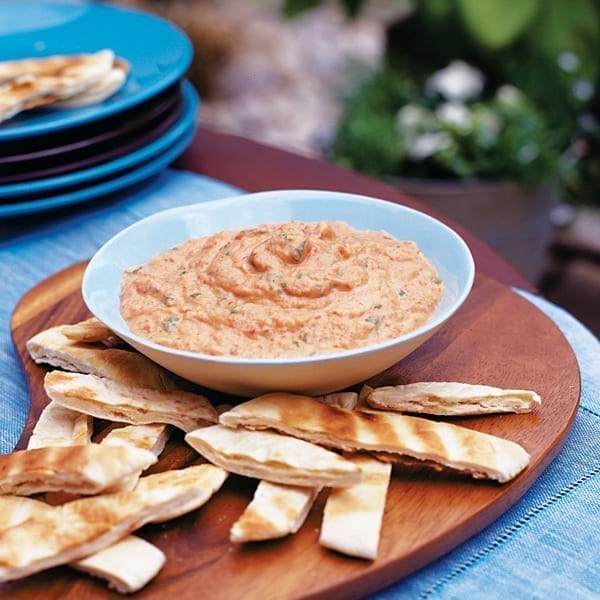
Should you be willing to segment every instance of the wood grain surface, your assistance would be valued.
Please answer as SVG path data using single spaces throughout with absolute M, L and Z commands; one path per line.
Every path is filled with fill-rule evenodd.
M 380 589 L 431 562 L 491 523 L 523 496 L 560 449 L 567 436 L 577 409 L 580 390 L 579 373 L 575 356 L 559 329 L 538 309 L 503 284 L 478 273 L 471 296 L 448 324 L 412 355 L 368 383 L 375 385 L 424 380 L 451 380 L 536 390 L 542 396 L 542 407 L 536 413 L 455 419 L 457 423 L 519 442 L 531 455 L 531 465 L 519 477 L 505 485 L 424 471 L 394 471 L 386 506 L 378 558 L 372 562 L 344 557 L 318 545 L 319 527 L 326 491 L 321 494 L 302 529 L 293 536 L 277 541 L 238 545 L 228 542 L 229 529 L 251 498 L 256 482 L 232 475 L 221 490 L 203 508 L 167 524 L 147 526 L 138 533 L 165 551 L 168 560 L 157 578 L 134 597 L 158 599 L 219 598 L 358 598 Z M 24 346 L 27 339 L 40 330 L 56 324 L 76 322 L 89 316 L 78 289 L 85 264 L 79 264 L 58 273 L 29 291 L 18 304 L 12 319 L 13 338 L 30 386 L 31 408 L 28 422 L 18 447 L 23 448 L 46 399 L 42 384 L 45 368 L 32 363 Z M 105 583 L 62 566 L 16 582 L 0 585 L 0 596 L 27 600 L 111 598 L 120 596 L 108 590 Z M 167 447 L 155 470 L 178 467 L 196 460 L 195 454 L 177 436 Z M 206 392 L 214 402 L 223 400 L 219 393 Z

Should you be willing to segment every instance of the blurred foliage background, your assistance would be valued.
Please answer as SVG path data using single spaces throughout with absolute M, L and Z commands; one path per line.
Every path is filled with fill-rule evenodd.
M 563 202 L 600 206 L 600 0 L 253 0 L 247 3 L 230 0 L 118 0 L 123 3 L 155 11 L 175 22 L 189 34 L 196 48 L 195 59 L 188 75 L 204 99 L 200 114 L 210 121 L 271 144 L 291 140 L 290 148 L 317 150 L 320 154 L 343 165 L 378 177 L 396 176 L 437 179 L 510 181 L 527 185 L 548 184 L 556 187 Z M 485 86 L 476 97 L 461 99 L 462 107 L 427 88 L 430 78 L 457 60 L 480 72 Z M 376 40 L 362 49 L 369 65 L 348 65 L 339 56 L 352 60 L 352 48 L 367 37 L 369 23 L 383 26 L 381 60 L 374 61 Z M 344 16 L 345 25 L 321 10 L 333 6 Z M 415 121 L 416 111 L 400 113 L 405 106 L 421 106 L 421 122 Z M 321 89 L 329 86 L 337 107 Z M 274 12 L 283 24 L 284 32 L 273 17 Z M 351 23 L 360 23 L 364 29 L 353 28 Z
M 353 89 L 345 98 L 345 111 L 329 156 L 334 160 L 374 175 L 396 174 L 410 177 L 496 179 L 512 180 L 528 184 L 549 183 L 558 185 L 562 199 L 577 204 L 600 204 L 600 129 L 599 125 L 600 3 L 596 0 L 417 0 L 409 4 L 411 12 L 388 28 L 384 63 L 370 78 Z M 434 111 L 439 100 L 424 91 L 429 77 L 455 60 L 461 60 L 483 73 L 485 86 L 477 102 L 495 110 L 501 121 L 500 131 L 494 144 L 479 139 L 473 128 L 455 132 L 454 147 L 442 157 L 413 160 L 402 141 L 402 125 L 397 122 L 398 111 L 406 104 L 419 105 Z M 507 84 L 521 91 L 521 101 L 511 114 L 503 114 L 494 99 L 496 91 Z M 291 15 L 316 3 L 289 0 L 286 11 Z M 364 7 L 364 2 L 346 2 L 349 17 L 356 14 Z M 535 156 L 518 161 L 520 152 L 528 143 Z M 467 107 L 474 108 L 472 98 Z

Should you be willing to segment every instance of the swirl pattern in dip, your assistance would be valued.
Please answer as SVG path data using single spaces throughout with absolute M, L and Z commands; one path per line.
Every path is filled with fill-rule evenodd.
M 309 356 L 347 350 L 389 340 L 416 329 L 431 317 L 441 298 L 444 288 L 435 268 L 412 241 L 401 241 L 382 231 L 359 231 L 342 222 L 262 224 L 254 228 L 224 231 L 201 239 L 192 239 L 153 258 L 145 265 L 126 271 L 122 278 L 121 313 L 133 333 L 162 345 L 212 355 L 269 358 Z

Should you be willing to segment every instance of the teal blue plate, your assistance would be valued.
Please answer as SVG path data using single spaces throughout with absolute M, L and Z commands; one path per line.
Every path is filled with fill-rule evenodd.
M 0 219 L 22 216 L 61 208 L 97 199 L 117 192 L 121 192 L 132 186 L 152 177 L 164 169 L 181 155 L 190 143 L 195 133 L 195 126 L 189 126 L 175 143 L 161 154 L 137 167 L 118 176 L 94 185 L 87 186 L 81 189 L 50 196 L 37 200 L 26 201 L 5 205 L 0 205 Z
M 74 186 L 94 182 L 133 167 L 157 155 L 172 144 L 188 128 L 189 124 L 195 122 L 199 102 L 197 93 L 189 82 L 185 81 L 182 84 L 183 105 L 181 115 L 168 130 L 150 143 L 137 149 L 130 153 L 120 157 L 92 167 L 61 175 L 13 184 L 0 185 L 0 204 L 17 201 L 22 197 L 37 195 L 41 193 L 50 193 Z
M 190 84 L 183 81 L 184 103 L 182 116 L 173 127 L 153 143 L 131 154 L 101 166 L 88 169 L 86 178 L 84 171 L 52 179 L 61 181 L 62 185 L 37 195 L 26 195 L 7 198 L 0 194 L 0 219 L 46 211 L 95 199 L 104 195 L 120 191 L 157 173 L 166 167 L 183 153 L 189 144 L 196 130 L 196 114 L 199 101 L 196 92 Z M 18 184 L 27 187 L 33 184 Z M 92 172 L 96 177 L 89 177 Z
M 127 81 L 118 93 L 98 105 L 69 110 L 39 109 L 24 112 L 0 124 L 0 141 L 15 139 L 56 131 L 110 116 L 147 100 L 174 83 L 184 75 L 191 62 L 193 51 L 190 41 L 182 31 L 168 21 L 147 13 L 106 4 L 82 2 L 33 2 L 25 0 L 0 2 L 0 60 L 43 57 L 48 55 L 93 52 L 106 48 L 112 49 L 116 55 L 130 62 L 131 68 Z

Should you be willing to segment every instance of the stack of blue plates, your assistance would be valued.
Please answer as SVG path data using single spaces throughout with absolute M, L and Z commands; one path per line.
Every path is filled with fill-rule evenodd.
M 24 112 L 0 124 L 0 217 L 8 217 L 52 209 L 94 199 L 122 190 L 159 172 L 179 156 L 189 144 L 195 132 L 199 100 L 193 86 L 184 78 L 194 52 L 186 35 L 172 24 L 153 15 L 114 6 L 84 2 L 0 2 L 0 60 L 95 52 L 104 49 L 112 49 L 116 56 L 129 62 L 131 68 L 126 82 L 116 94 L 99 104 L 77 109 L 40 108 Z

